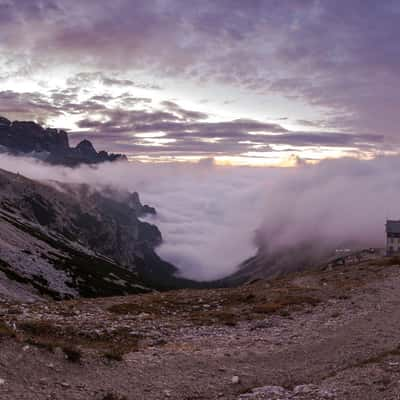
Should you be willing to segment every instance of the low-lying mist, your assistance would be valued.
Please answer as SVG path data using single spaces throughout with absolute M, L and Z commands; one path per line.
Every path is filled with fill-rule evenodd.
M 217 167 L 211 163 L 187 164 L 157 164 L 123 163 L 104 164 L 94 167 L 84 166 L 74 169 L 46 165 L 32 159 L 0 155 L 0 168 L 20 173 L 34 179 L 93 184 L 97 189 L 109 184 L 120 190 L 138 191 L 142 202 L 156 207 L 158 215 L 150 220 L 159 227 L 163 235 L 164 243 L 158 250 L 160 256 L 176 265 L 185 277 L 201 280 L 209 280 L 223 277 L 235 271 L 241 262 L 255 254 L 258 248 L 267 249 L 269 253 L 289 252 L 303 243 L 313 243 L 313 248 L 335 248 L 344 246 L 367 247 L 382 247 L 384 243 L 384 225 L 386 217 L 395 218 L 400 215 L 400 157 L 388 157 L 367 161 L 345 159 L 324 161 L 317 165 L 304 165 L 294 168 Z

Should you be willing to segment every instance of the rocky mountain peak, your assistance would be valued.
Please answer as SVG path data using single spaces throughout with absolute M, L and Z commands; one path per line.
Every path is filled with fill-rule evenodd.
M 98 154 L 95 149 L 93 145 L 89 140 L 85 139 L 86 140 L 82 140 L 76 147 L 77 150 L 83 154 L 92 155 L 96 155 Z
M 11 121 L 9 121 L 9 120 L 5 118 L 0 116 L 0 127 L 4 126 L 5 127 L 9 127 L 11 125 Z
M 59 164 L 69 166 L 75 166 L 81 164 L 94 164 L 109 161 L 127 160 L 125 156 L 120 154 L 114 154 L 103 151 L 97 152 L 92 143 L 88 140 L 83 140 L 75 147 L 70 147 L 69 140 L 67 132 L 59 129 L 45 128 L 33 121 L 16 121 L 12 122 L 6 118 L 0 116 L 0 145 L 5 151 L 14 155 L 28 155 L 36 157 L 52 164 Z

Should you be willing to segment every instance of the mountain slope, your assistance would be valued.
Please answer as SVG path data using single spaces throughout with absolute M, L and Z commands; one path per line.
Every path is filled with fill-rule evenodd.
M 21 296 L 49 295 L 56 298 L 75 297 L 82 296 L 89 297 L 126 294 L 147 291 L 146 279 L 155 288 L 165 288 L 180 286 L 181 280 L 174 278 L 176 268 L 160 259 L 154 252 L 155 247 L 161 243 L 162 237 L 158 229 L 153 225 L 140 221 L 139 217 L 147 212 L 156 212 L 151 207 L 142 205 L 137 194 L 119 193 L 109 189 L 99 192 L 86 185 L 66 185 L 54 182 L 40 183 L 0 169 L 0 293 L 16 291 L 16 297 Z
M 383 249 L 375 248 L 370 248 L 364 249 L 359 245 L 352 245 L 348 243 L 349 247 L 343 247 L 347 250 L 343 250 L 326 247 L 321 247 L 318 243 L 310 242 L 305 242 L 300 245 L 283 250 L 273 252 L 261 249 L 252 257 L 243 262 L 234 273 L 224 278 L 220 282 L 221 286 L 232 287 L 259 280 L 276 278 L 282 276 L 295 272 L 300 272 L 306 270 L 319 270 L 339 265 L 352 265 L 363 260 L 368 260 L 384 253 Z

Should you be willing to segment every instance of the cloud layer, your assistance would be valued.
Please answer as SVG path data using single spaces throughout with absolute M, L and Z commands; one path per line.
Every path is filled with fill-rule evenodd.
M 320 130 L 298 131 L 290 130 L 275 122 L 267 122 L 245 118 L 240 118 L 223 121 L 212 121 L 212 114 L 184 108 L 175 102 L 163 101 L 157 106 L 152 104 L 152 98 L 135 97 L 128 93 L 117 95 L 93 95 L 84 100 L 80 99 L 78 86 L 71 86 L 67 91 L 53 91 L 49 94 L 33 93 L 17 93 L 9 90 L 0 92 L 0 115 L 19 115 L 23 117 L 45 120 L 49 117 L 60 117 L 67 115 L 76 117 L 76 130 L 72 131 L 70 137 L 75 143 L 88 137 L 99 148 L 135 156 L 167 157 L 192 156 L 203 157 L 234 156 L 250 154 L 255 157 L 267 154 L 271 157 L 279 157 L 282 151 L 289 156 L 303 150 L 316 154 L 324 148 L 336 150 L 340 153 L 343 149 L 355 155 L 372 155 L 386 150 L 385 135 L 363 133 L 359 134 Z M 86 82 L 87 76 L 80 75 L 73 80 L 75 85 L 82 79 Z M 94 79 L 107 79 L 102 75 L 96 74 Z
M 398 202 L 400 195 L 400 179 L 398 175 L 400 161 L 399 157 L 388 157 L 367 161 L 345 159 L 323 162 L 315 166 L 305 165 L 290 169 L 274 168 L 244 168 L 216 167 L 210 162 L 190 166 L 177 164 L 160 165 L 145 165 L 138 163 L 105 164 L 95 168 L 85 167 L 74 169 L 51 167 L 30 160 L 0 155 L 0 168 L 17 171 L 36 179 L 89 183 L 99 188 L 109 184 L 122 190 L 138 190 L 143 202 L 156 206 L 159 215 L 151 221 L 160 226 L 165 242 L 158 250 L 161 256 L 177 265 L 183 276 L 196 279 L 213 279 L 222 277 L 234 271 L 242 261 L 254 255 L 259 247 L 271 254 L 283 251 L 289 254 L 305 243 L 312 243 L 314 250 L 331 250 L 345 246 L 359 248 L 384 246 L 384 230 L 385 218 L 400 218 L 400 209 Z M 294 260 L 289 268 L 298 266 Z
M 219 278 L 228 274 L 244 259 L 253 255 L 256 249 L 254 242 L 254 234 L 260 215 L 256 208 L 261 209 L 263 200 L 259 193 L 263 188 L 263 174 L 261 170 L 225 168 L 215 167 L 212 162 L 192 165 L 171 164 L 162 166 L 125 162 L 100 165 L 96 168 L 88 166 L 73 169 L 61 167 L 49 166 L 29 158 L 17 158 L 2 154 L 0 158 L 0 168 L 18 172 L 34 179 L 79 183 L 89 183 L 100 190 L 109 185 L 121 190 L 138 191 L 142 202 L 157 207 L 157 217 L 148 219 L 160 228 L 165 242 L 157 251 L 160 255 L 177 266 L 185 277 L 200 279 L 210 279 Z M 253 180 L 256 176 L 260 178 L 259 182 Z

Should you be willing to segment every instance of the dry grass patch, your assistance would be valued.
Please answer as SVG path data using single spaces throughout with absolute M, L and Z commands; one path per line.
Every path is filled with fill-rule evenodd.
M 81 350 L 76 347 L 68 346 L 63 346 L 62 349 L 65 355 L 68 360 L 74 363 L 76 363 L 80 362 L 82 355 L 82 354 Z
M 273 314 L 281 311 L 284 309 L 290 308 L 299 309 L 303 306 L 308 305 L 315 306 L 321 302 L 321 300 L 315 297 L 307 296 L 289 296 L 281 296 L 270 302 L 260 304 L 256 304 L 253 308 L 253 312 L 260 314 Z
M 178 308 L 184 306 L 182 304 L 168 300 L 164 298 L 158 297 L 150 297 L 152 298 L 140 299 L 140 302 L 115 304 L 109 307 L 108 310 L 110 312 L 119 315 L 125 315 L 130 314 L 137 315 L 143 313 L 156 315 L 157 316 L 162 314 L 166 311 L 176 310 Z
M 103 355 L 104 358 L 110 361 L 123 361 L 123 359 L 124 353 L 122 352 L 118 349 L 111 349 L 111 350 L 104 352 Z
M 341 289 L 345 291 L 349 291 L 353 289 L 361 287 L 365 285 L 365 281 L 357 277 L 351 277 L 347 275 L 346 275 L 338 277 L 332 280 L 332 282 L 336 289 Z
M 107 393 L 102 399 L 103 400 L 128 400 L 126 396 L 113 393 L 114 392 L 109 392 L 111 393 Z
M 258 314 L 271 314 L 275 313 L 280 310 L 286 306 L 280 303 L 276 303 L 272 302 L 273 303 L 259 304 L 258 304 L 253 307 L 253 311 Z
M 365 366 L 369 364 L 374 364 L 383 362 L 387 357 L 400 356 L 400 345 L 392 349 L 387 350 L 378 354 L 379 355 L 372 356 L 368 358 L 357 363 L 356 366 Z
M 3 321 L 0 321 L 0 338 L 13 337 L 15 337 L 15 333 L 12 328 Z
M 172 312 L 183 313 L 192 311 L 193 308 L 202 303 L 202 302 L 199 303 L 201 296 L 197 291 L 193 290 L 192 293 L 188 291 L 181 291 L 166 293 L 167 294 L 146 295 L 138 297 L 136 302 L 114 304 L 108 308 L 109 312 L 119 315 L 137 315 L 143 313 L 150 314 L 155 317 L 164 316 L 169 314 Z
M 210 325 L 219 324 L 229 326 L 235 326 L 239 322 L 241 318 L 240 314 L 227 310 L 223 310 L 219 311 L 205 311 L 195 312 L 190 315 L 190 319 L 194 324 L 202 326 L 203 325 Z
M 396 256 L 392 256 L 394 257 L 383 257 L 379 259 L 375 260 L 371 260 L 369 263 L 369 265 L 374 266 L 378 266 L 385 267 L 389 266 L 400 265 L 400 257 Z
M 122 355 L 126 353 L 138 350 L 138 346 L 139 338 L 135 335 L 131 335 L 128 329 L 121 328 L 108 333 L 106 332 L 95 334 L 81 330 L 77 327 L 65 326 L 58 326 L 46 321 L 26 321 L 18 325 L 19 330 L 21 330 L 23 335 L 23 340 L 28 343 L 53 351 L 57 347 L 61 348 L 65 354 L 67 359 L 73 362 L 78 362 L 81 358 L 83 350 L 90 350 L 101 354 L 105 353 L 116 354 L 117 352 Z
M 25 333 L 34 336 L 40 336 L 55 335 L 60 332 L 60 328 L 51 323 L 47 321 L 37 320 L 39 321 L 34 320 L 30 321 L 25 321 L 18 324 L 18 328 L 22 330 Z
M 144 312 L 144 308 L 140 305 L 135 303 L 122 303 L 120 304 L 115 304 L 109 307 L 108 310 L 109 312 L 120 315 L 135 314 L 139 314 L 143 312 Z
M 306 305 L 315 305 L 320 302 L 318 290 L 305 289 L 283 279 L 271 283 L 259 282 L 252 285 L 231 289 L 224 289 L 170 292 L 165 294 L 147 295 L 139 297 L 133 302 L 114 304 L 109 307 L 108 311 L 119 316 L 130 315 L 148 314 L 147 319 L 168 318 L 171 322 L 176 318 L 190 321 L 194 324 L 202 326 L 217 325 L 235 326 L 239 322 L 263 318 L 263 314 L 281 313 L 282 314 L 302 308 Z

